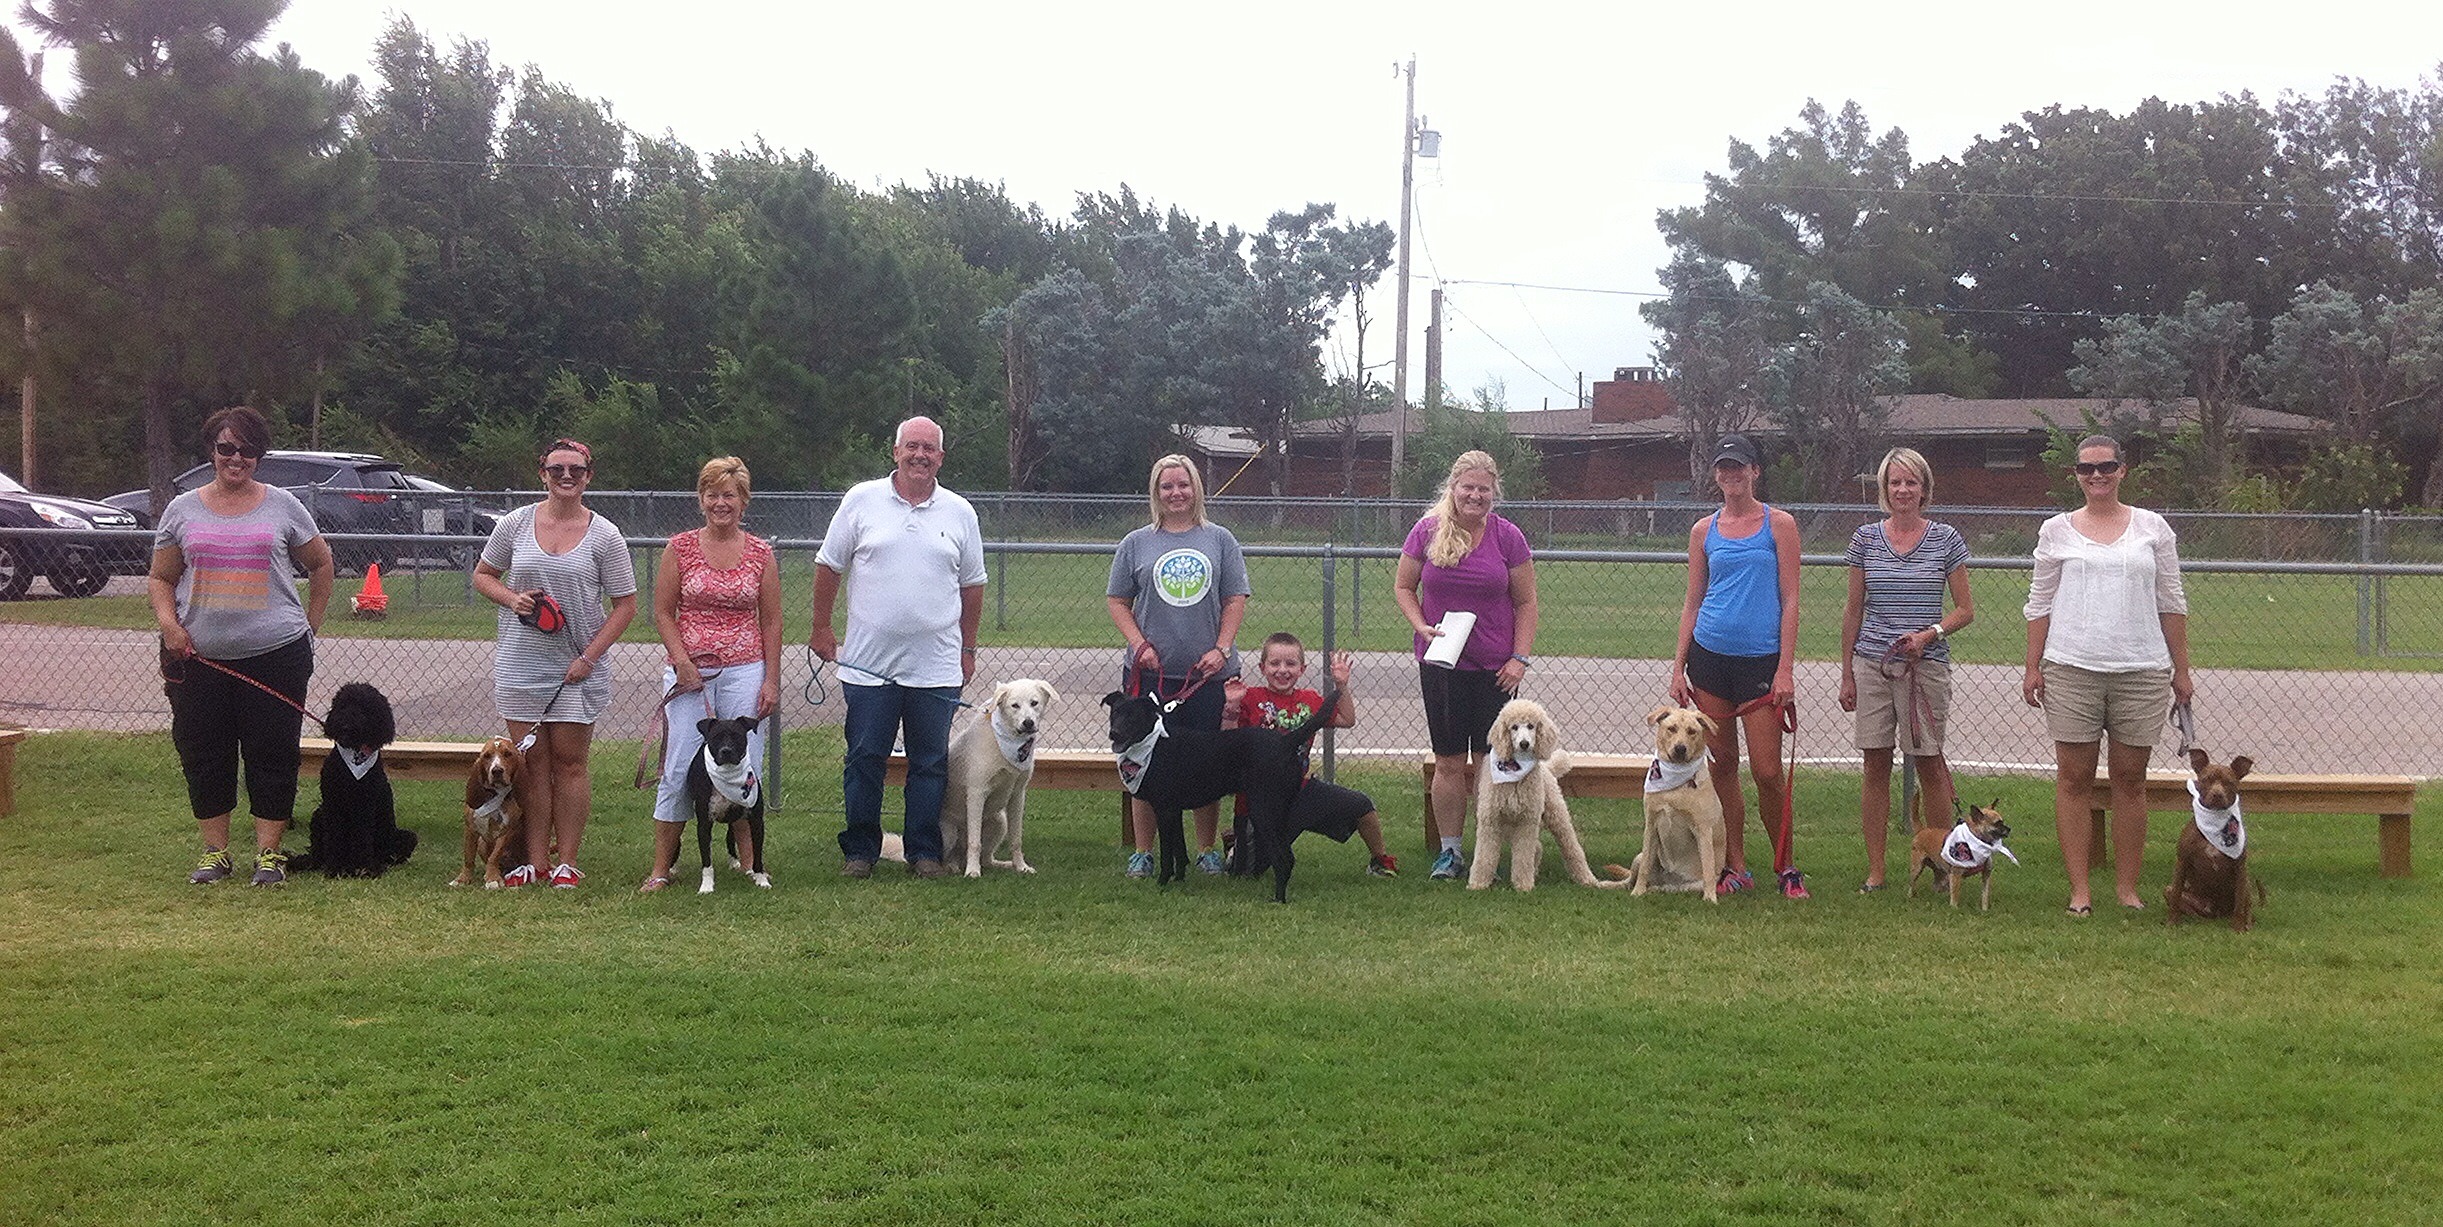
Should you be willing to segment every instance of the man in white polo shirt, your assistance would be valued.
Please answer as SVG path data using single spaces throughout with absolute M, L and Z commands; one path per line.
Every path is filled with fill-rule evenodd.
M 843 795 L 847 823 L 839 839 L 846 877 L 869 878 L 882 847 L 880 812 L 887 757 L 902 731 L 908 758 L 903 835 L 910 872 L 925 879 L 945 876 L 938 820 L 946 787 L 949 734 L 963 684 L 973 676 L 986 572 L 977 517 L 968 501 L 936 484 L 944 453 L 940 425 L 922 416 L 901 422 L 894 438 L 892 475 L 852 486 L 831 521 L 817 556 L 810 646 L 823 661 L 836 662 L 846 701 Z M 844 576 L 849 588 L 846 643 L 834 637 L 833 608 Z

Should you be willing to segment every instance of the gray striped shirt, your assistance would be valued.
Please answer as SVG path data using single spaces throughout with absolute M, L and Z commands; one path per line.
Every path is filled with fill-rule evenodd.
M 498 634 L 493 664 L 496 704 L 503 718 L 530 722 L 543 720 L 548 703 L 550 720 L 591 724 L 609 703 L 612 679 L 608 660 L 600 662 L 582 685 L 568 687 L 552 702 L 572 663 L 606 621 L 604 601 L 637 594 L 638 587 L 632 558 L 616 525 L 594 512 L 583 539 L 565 554 L 548 554 L 536 540 L 533 528 L 537 505 L 527 505 L 502 516 L 484 549 L 481 559 L 502 571 L 504 583 L 514 591 L 544 590 L 561 607 L 569 624 L 558 634 L 546 634 L 527 625 L 506 607 L 497 614 Z

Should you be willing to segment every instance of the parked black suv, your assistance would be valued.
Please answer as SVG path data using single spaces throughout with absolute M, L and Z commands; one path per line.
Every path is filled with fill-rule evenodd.
M 319 529 L 327 533 L 412 534 L 419 528 L 412 503 L 398 494 L 413 490 L 398 464 L 370 454 L 275 450 L 267 452 L 257 464 L 255 480 L 287 489 L 305 504 Z M 377 543 L 333 543 L 340 568 L 360 571 L 367 562 L 392 563 L 398 555 L 397 545 Z M 136 516 L 146 527 L 152 524 L 149 490 L 136 490 L 110 496 L 102 501 Z M 205 462 L 179 475 L 173 484 L 179 494 L 198 488 L 212 479 L 212 466 Z
M 62 596 L 85 597 L 100 591 L 112 575 L 142 575 L 149 569 L 150 543 L 130 538 L 100 539 L 91 530 L 133 530 L 141 527 L 135 518 L 117 507 L 85 500 L 33 493 L 4 473 L 0 473 L 0 528 L 45 531 L 12 532 L 0 538 L 0 600 L 15 600 L 25 595 L 35 575 L 43 575 Z

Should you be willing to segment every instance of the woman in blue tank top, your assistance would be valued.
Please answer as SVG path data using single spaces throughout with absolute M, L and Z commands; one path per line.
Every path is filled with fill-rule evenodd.
M 1669 686 L 1675 702 L 1698 709 L 1715 723 L 1708 737 L 1710 775 L 1721 804 L 1726 830 L 1725 863 L 1717 889 L 1725 894 L 1754 887 L 1744 853 L 1745 804 L 1738 779 L 1740 729 L 1746 730 L 1750 771 L 1768 833 L 1779 828 L 1786 810 L 1788 782 L 1781 763 L 1781 711 L 1792 703 L 1800 555 L 1799 531 L 1793 516 L 1759 502 L 1754 493 L 1762 472 L 1755 447 L 1744 435 L 1724 435 L 1716 449 L 1712 476 L 1723 497 L 1723 506 L 1690 529 L 1688 586 Z M 1803 876 L 1794 867 L 1788 831 L 1775 844 L 1775 874 L 1785 898 L 1807 899 Z

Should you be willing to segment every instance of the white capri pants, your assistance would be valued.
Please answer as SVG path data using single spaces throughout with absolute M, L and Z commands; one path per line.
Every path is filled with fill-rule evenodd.
M 766 668 L 761 660 L 704 671 L 704 689 L 672 698 L 665 709 L 668 726 L 667 747 L 654 805 L 655 821 L 681 824 L 693 819 L 692 806 L 685 792 L 689 761 L 702 751 L 703 741 L 696 722 L 707 717 L 707 700 L 711 705 L 711 714 L 726 718 L 753 715 Z M 764 727 L 768 720 L 749 735 L 749 762 L 759 777 L 764 771 Z M 666 664 L 663 671 L 665 696 L 676 683 L 675 670 Z

